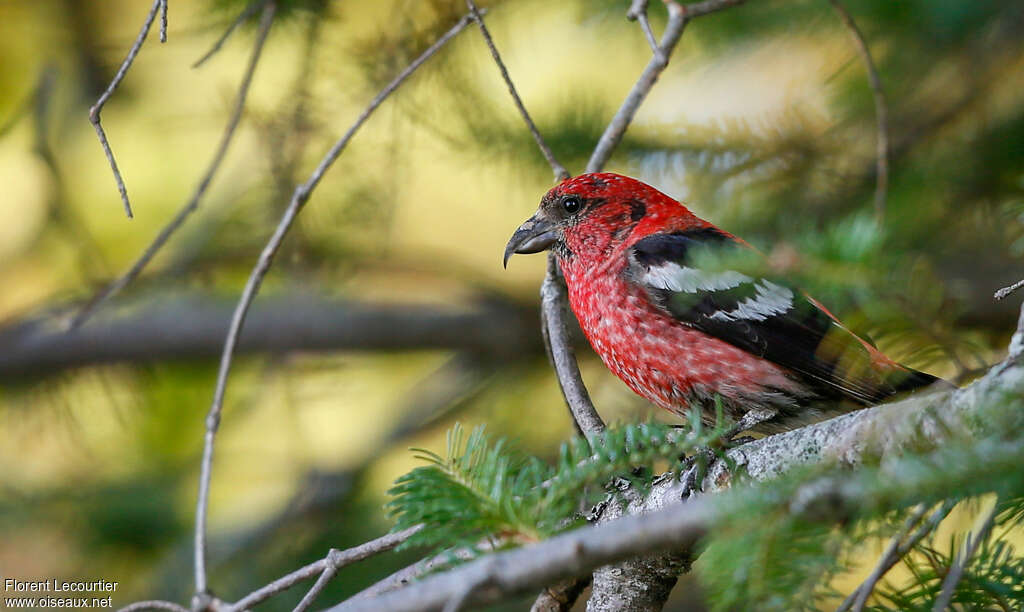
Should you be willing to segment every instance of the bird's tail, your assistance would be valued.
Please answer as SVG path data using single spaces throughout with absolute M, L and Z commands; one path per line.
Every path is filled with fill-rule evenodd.
M 954 389 L 958 387 L 948 381 L 932 375 L 908 368 L 905 370 L 893 373 L 887 377 L 887 381 L 893 390 L 891 394 L 899 394 L 924 388 L 931 387 L 938 390 Z

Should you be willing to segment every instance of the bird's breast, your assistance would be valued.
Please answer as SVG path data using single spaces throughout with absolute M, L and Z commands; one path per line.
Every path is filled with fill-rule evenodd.
M 564 265 L 570 303 L 588 340 L 609 369 L 637 393 L 663 408 L 682 413 L 694 402 L 706 403 L 718 396 L 736 403 L 749 403 L 766 385 L 784 389 L 794 383 L 780 367 L 671 318 L 651 302 L 642 288 L 628 280 L 624 274 L 626 265 L 624 259 L 622 265 L 580 270 Z

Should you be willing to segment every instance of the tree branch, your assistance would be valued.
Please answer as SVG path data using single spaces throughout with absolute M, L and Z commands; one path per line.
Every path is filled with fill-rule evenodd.
M 661 50 L 651 27 L 647 13 L 649 0 L 632 0 L 630 8 L 627 12 L 627 18 L 631 21 L 639 21 L 642 30 L 652 51 L 656 55 L 661 55 Z
M 560 181 L 569 178 L 570 174 L 557 160 L 544 140 L 525 107 L 514 85 L 489 32 L 485 25 L 481 14 L 472 0 L 466 0 L 467 6 L 473 19 L 478 25 L 492 56 L 496 63 L 506 84 L 509 92 L 518 110 L 531 133 L 538 147 L 553 170 L 556 180 Z
M 161 43 L 166 43 L 167 39 L 167 30 L 168 20 L 167 16 L 168 8 L 168 0 L 161 0 L 161 19 L 159 35 L 159 39 Z
M 296 610 L 303 610 L 308 607 L 330 579 L 341 568 L 366 559 L 380 553 L 392 550 L 407 540 L 422 528 L 417 526 L 395 533 L 388 534 L 355 547 L 342 551 L 332 549 L 326 557 L 282 577 L 244 597 L 233 604 L 225 605 L 220 612 L 234 612 L 248 609 L 299 583 L 319 574 L 320 578 L 302 600 Z
M 584 577 L 573 578 L 561 581 L 544 589 L 531 606 L 530 612 L 570 612 L 578 598 L 591 582 L 592 578 L 588 575 Z
M 1024 279 L 1012 284 L 1012 285 L 1002 288 L 996 291 L 993 296 L 995 300 L 1001 300 L 1005 298 L 1022 287 L 1024 287 Z
M 873 94 L 876 118 L 876 187 L 874 197 L 875 214 L 880 223 L 884 219 L 888 186 L 889 162 L 888 107 L 877 69 L 863 34 L 850 14 L 839 0 L 829 0 L 848 30 L 866 69 Z
M 192 68 L 198 68 L 217 53 L 237 28 L 239 26 L 251 17 L 263 6 L 266 0 L 253 0 L 244 8 L 215 42 L 208 51 L 192 64 Z
M 957 585 L 962 577 L 965 570 L 981 543 L 985 541 L 993 527 L 999 504 L 999 500 L 997 499 L 980 528 L 975 534 L 968 534 L 964 549 L 956 558 L 942 582 L 942 589 L 934 604 L 933 612 L 945 612 L 950 606 Z
M 326 172 L 358 130 L 381 103 L 424 63 L 465 27 L 471 19 L 467 16 L 461 19 L 447 32 L 429 47 L 375 96 L 344 135 L 336 142 L 322 159 L 307 181 L 296 188 L 281 220 L 262 252 L 249 278 L 233 314 L 230 327 L 224 344 L 213 401 L 206 419 L 206 430 L 197 499 L 195 535 L 195 588 L 199 597 L 208 593 L 206 578 L 206 517 L 213 460 L 214 443 L 220 420 L 227 381 L 235 348 L 248 311 L 279 248 L 297 216 Z
M 542 352 L 537 310 L 495 300 L 451 306 L 360 302 L 330 298 L 322 295 L 300 293 L 269 297 L 254 305 L 236 350 L 243 353 L 352 350 L 377 351 L 446 349 L 469 352 L 477 358 L 506 360 L 533 359 Z M 203 293 L 169 295 L 161 291 L 144 299 L 114 300 L 110 309 L 87 325 L 70 333 L 64 332 L 60 315 L 46 315 L 9 323 L 0 330 L 0 380 L 16 381 L 27 376 L 51 376 L 69 368 L 120 362 L 143 363 L 173 359 L 210 359 L 219 356 L 236 301 Z
M 706 495 L 682 503 L 679 495 L 686 485 L 673 478 L 656 484 L 651 494 L 635 505 L 631 504 L 627 515 L 604 524 L 584 527 L 530 546 L 492 555 L 373 598 L 357 596 L 330 609 L 335 612 L 413 610 L 437 610 L 462 592 L 466 584 L 481 585 L 467 603 L 483 604 L 582 574 L 600 566 L 641 555 L 670 551 L 687 551 L 723 517 L 720 495 Z M 899 402 L 847 414 L 825 422 L 752 442 L 727 453 L 754 480 L 769 480 L 801 465 L 833 463 L 837 467 L 858 465 L 866 459 L 898 457 L 908 443 L 921 451 L 948 442 L 949 432 L 967 435 L 972 429 L 967 425 L 978 418 L 991 399 L 1024 395 L 1024 364 L 1018 355 L 992 368 L 986 376 L 964 389 L 919 394 Z M 779 500 L 794 517 L 828 524 L 842 521 L 879 502 L 864 489 L 867 485 L 844 475 L 814 480 L 803 485 L 796 494 Z M 999 459 L 993 470 L 1009 469 L 1024 458 L 1024 439 L 992 439 L 992 456 Z M 891 471 L 885 482 L 892 499 L 910 499 L 916 494 L 913 483 Z M 733 480 L 723 468 L 709 473 L 703 484 L 709 492 L 728 488 Z M 926 488 L 934 483 L 918 484 Z
M 689 5 L 685 11 L 677 2 L 669 0 L 665 2 L 669 14 L 669 20 L 657 50 L 661 52 L 654 54 L 638 80 L 603 133 L 586 166 L 586 172 L 600 172 L 621 140 L 640 106 L 668 64 L 668 60 L 680 38 L 687 22 Z
M 686 548 L 704 534 L 713 517 L 713 510 L 709 502 L 690 504 L 686 512 L 672 511 L 639 516 L 627 516 L 607 525 L 584 527 L 533 545 L 507 552 L 493 554 L 445 573 L 426 578 L 402 589 L 389 592 L 374 598 L 358 597 L 331 608 L 333 612 L 412 610 L 440 610 L 451 600 L 461 594 L 467 584 L 483 585 L 474 592 L 468 603 L 479 604 L 495 601 L 505 596 L 540 588 L 554 581 L 587 573 L 598 566 L 655 549 Z
M 743 4 L 747 0 L 703 0 L 705 1 L 686 4 L 684 8 L 687 18 L 692 19 L 714 13 L 729 8 Z
M 568 309 L 565 286 L 559 270 L 557 261 L 553 255 L 549 255 L 547 272 L 541 287 L 541 325 L 546 346 L 562 393 L 573 417 L 574 422 L 584 436 L 589 438 L 602 433 L 606 427 L 602 419 L 595 409 L 581 376 L 568 331 Z
M 154 0 L 149 12 L 139 33 L 127 56 L 119 68 L 113 79 L 95 104 L 90 108 L 89 119 L 95 130 L 110 165 L 128 218 L 132 219 L 133 215 L 126 188 L 104 130 L 101 124 L 101 111 L 127 73 L 146 38 L 158 11 L 161 7 L 165 7 L 164 0 Z
M 260 26 L 247 67 L 237 92 L 233 109 L 215 154 L 188 202 L 160 232 L 127 272 L 106 286 L 88 301 L 70 322 L 70 329 L 78 328 L 95 310 L 101 304 L 133 281 L 142 271 L 173 234 L 184 222 L 189 215 L 197 209 L 201 200 L 223 160 L 232 141 L 243 112 L 247 95 L 276 11 L 276 2 L 272 0 L 261 0 L 263 11 Z
M 593 573 L 593 584 L 590 598 L 587 603 L 587 612 L 660 612 L 677 582 L 680 574 L 688 572 L 695 557 L 691 547 L 686 547 L 678 551 L 672 550 L 649 553 L 625 559 L 617 563 L 598 567 Z M 646 497 L 628 482 L 624 482 L 621 488 L 602 504 L 596 525 L 605 525 L 614 523 L 623 516 L 641 516 L 654 509 L 646 506 Z M 686 484 L 676 496 L 675 500 L 686 499 Z M 688 512 L 689 508 L 683 507 L 677 511 Z M 672 477 L 663 482 L 673 482 Z
M 911 551 L 921 540 L 933 532 L 938 525 L 949 513 L 955 504 L 955 501 L 946 501 L 941 504 L 913 534 L 908 534 L 920 521 L 928 510 L 928 506 L 923 506 L 910 518 L 902 531 L 894 537 L 873 571 L 858 588 L 853 591 L 839 607 L 836 612 L 862 612 L 878 581 L 893 567 Z

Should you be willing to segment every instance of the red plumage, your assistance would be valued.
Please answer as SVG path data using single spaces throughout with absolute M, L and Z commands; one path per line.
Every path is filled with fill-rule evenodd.
M 589 342 L 608 367 L 639 395 L 668 410 L 684 415 L 691 406 L 702 407 L 706 418 L 712 418 L 718 401 L 734 420 L 750 413 L 759 415 L 759 429 L 769 431 L 792 426 L 793 422 L 819 418 L 825 413 L 876 403 L 896 393 L 930 384 L 936 378 L 898 365 L 846 329 L 815 301 L 777 281 L 753 278 L 732 270 L 707 271 L 699 266 L 701 253 L 750 248 L 744 242 L 692 214 L 685 206 L 650 186 L 628 177 L 604 172 L 569 178 L 545 194 L 538 212 L 515 233 L 506 250 L 506 261 L 511 252 L 529 253 L 551 248 L 556 253 L 567 284 L 570 304 Z

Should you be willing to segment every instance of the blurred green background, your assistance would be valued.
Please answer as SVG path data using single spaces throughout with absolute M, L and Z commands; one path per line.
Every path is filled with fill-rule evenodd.
M 170 0 L 168 43 L 160 45 L 155 29 L 102 116 L 137 216 L 126 220 L 110 171 L 87 116 L 135 38 L 150 3 L 124 0 L 0 1 L 0 499 L 0 576 L 119 580 L 114 605 L 155 597 L 186 601 L 191 591 L 191 531 L 203 427 L 228 314 L 291 192 L 379 89 L 466 11 L 462 1 L 389 0 L 373 3 L 281 0 L 234 143 L 198 209 L 140 277 L 76 331 L 63 331 L 75 308 L 127 268 L 191 195 L 217 147 L 256 34 L 254 17 L 202 68 L 190 68 L 247 4 L 238 0 Z M 415 465 L 408 446 L 442 449 L 444 432 L 455 419 L 517 440 L 526 450 L 548 457 L 573 430 L 540 345 L 536 296 L 545 258 L 514 258 L 505 272 L 499 262 L 506 239 L 552 184 L 551 172 L 521 122 L 479 33 L 470 27 L 432 59 L 378 111 L 329 171 L 288 238 L 257 300 L 228 389 L 213 478 L 210 514 L 212 588 L 228 601 L 325 554 L 384 533 L 391 525 L 382 508 L 390 482 Z M 991 293 L 1024 275 L 1024 8 L 1019 2 L 887 0 L 848 3 L 877 61 L 890 110 L 891 176 L 884 218 L 875 216 L 875 112 L 865 70 L 847 31 L 828 2 L 763 0 L 691 22 L 672 61 L 606 169 L 638 177 L 686 202 L 691 209 L 763 249 L 775 269 L 792 278 L 898 361 L 956 380 L 968 380 L 1002 355 L 1017 312 L 1017 300 L 993 301 Z M 624 18 L 628 2 L 518 0 L 488 3 L 487 20 L 523 98 L 558 158 L 575 174 L 651 54 L 639 27 Z M 630 392 L 581 346 L 583 373 L 607 421 L 668 420 Z M 343 571 L 319 602 L 333 602 L 417 558 L 411 553 L 385 555 Z M 266 604 L 264 609 L 291 609 L 304 590 L 299 588 Z M 700 609 L 693 590 L 681 588 L 679 609 Z M 655 32 L 664 25 L 664 8 L 652 2 Z

